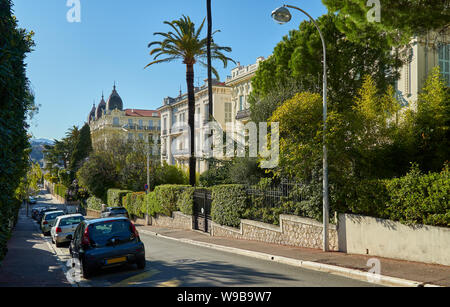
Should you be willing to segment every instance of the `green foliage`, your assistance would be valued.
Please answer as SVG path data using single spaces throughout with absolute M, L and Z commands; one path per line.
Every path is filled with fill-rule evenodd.
M 103 202 L 101 199 L 94 196 L 93 196 L 87 199 L 87 208 L 90 209 L 94 210 L 101 211 Z
M 87 158 L 92 150 L 91 135 L 89 124 L 85 123 L 84 125 L 76 136 L 74 135 L 75 138 L 74 143 L 74 149 L 71 155 L 69 164 L 71 173 L 75 174 L 82 165 L 84 160 Z
M 193 215 L 194 197 L 194 193 L 196 189 L 192 187 L 188 187 L 184 189 L 184 190 L 179 196 L 177 202 L 177 208 L 183 213 L 189 215 Z
M 167 216 L 172 216 L 173 212 L 178 210 L 177 204 L 184 190 L 190 187 L 189 185 L 159 185 L 155 189 L 156 198 L 161 208 L 161 213 Z
M 108 189 L 107 194 L 107 204 L 110 206 L 121 206 L 123 205 L 122 202 L 123 197 L 125 196 L 132 191 L 127 190 L 113 189 Z
M 236 227 L 240 226 L 240 218 L 243 216 L 248 205 L 245 189 L 246 188 L 242 185 L 233 184 L 235 185 L 224 185 L 214 186 L 211 188 L 212 192 L 212 203 L 211 214 L 213 221 L 225 226 Z
M 431 173 L 425 174 L 421 173 L 417 165 L 413 165 L 411 170 L 405 177 L 385 181 L 386 187 L 390 198 L 387 203 L 386 214 L 390 219 L 402 222 L 408 224 L 425 224 L 429 225 L 450 227 L 450 178 L 449 165 L 447 164 L 441 173 Z
M 68 188 L 62 184 L 55 184 L 54 189 L 54 193 L 59 196 L 65 199 L 67 198 L 67 196 Z
M 162 213 L 163 209 L 160 202 L 159 202 L 155 192 L 149 192 L 146 198 L 147 200 L 148 211 L 148 215 L 151 216 L 155 217 L 158 214 Z
M 406 0 L 402 1 L 394 0 L 388 0 L 380 1 L 380 20 L 376 22 L 369 20 L 368 15 L 373 17 L 374 1 L 372 4 L 365 0 L 321 0 L 331 13 L 336 13 L 341 16 L 339 28 L 347 34 L 349 38 L 355 41 L 364 41 L 367 37 L 367 32 L 375 32 L 380 40 L 387 40 L 392 46 L 408 43 L 412 36 L 424 34 L 428 31 L 439 30 L 447 26 L 450 19 L 450 13 L 447 1 L 428 1 Z
M 10 0 L 1 0 L 0 5 L 0 112 L 0 261 L 6 252 L 6 242 L 9 237 L 12 223 L 16 219 L 21 200 L 16 198 L 16 192 L 29 167 L 28 157 L 31 150 L 27 133 L 28 124 L 27 117 L 31 118 L 37 109 L 34 103 L 34 98 L 29 81 L 26 76 L 26 69 L 25 58 L 34 45 L 32 38 L 34 33 L 18 27 L 18 21 L 12 12 L 12 4 Z
M 146 212 L 146 196 L 145 192 L 133 192 L 135 193 L 130 193 L 126 194 L 125 202 L 123 203 L 123 207 L 126 208 L 129 214 L 138 217 L 142 217 Z

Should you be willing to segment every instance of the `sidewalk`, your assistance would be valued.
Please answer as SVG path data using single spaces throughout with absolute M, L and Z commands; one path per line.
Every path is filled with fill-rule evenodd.
M 347 276 L 356 275 L 360 272 L 368 272 L 369 268 L 366 264 L 369 259 L 374 258 L 380 260 L 381 266 L 381 275 L 406 280 L 405 285 L 411 284 L 406 281 L 414 281 L 419 283 L 410 285 L 418 286 L 429 285 L 450 286 L 450 267 L 390 259 L 373 256 L 355 255 L 336 252 L 323 252 L 319 250 L 271 244 L 260 242 L 217 237 L 212 237 L 202 232 L 157 227 L 153 226 L 149 226 L 137 225 L 140 232 L 146 233 L 177 240 L 187 243 L 224 250 L 225 251 L 237 253 L 295 265 L 299 263 L 305 262 L 304 267 L 337 273 L 341 270 Z M 391 284 L 402 284 L 402 280 L 396 281 Z M 366 278 L 365 274 L 360 274 L 360 278 Z
M 20 209 L 18 222 L 8 243 L 8 251 L 0 266 L 0 287 L 70 287 L 70 285 L 61 269 L 61 264 L 50 249 L 38 230 L 36 222 L 26 215 L 26 207 L 24 206 Z

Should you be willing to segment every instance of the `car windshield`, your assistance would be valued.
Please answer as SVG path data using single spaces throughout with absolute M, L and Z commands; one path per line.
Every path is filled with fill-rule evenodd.
M 51 220 L 56 219 L 56 217 L 63 215 L 65 214 L 62 212 L 56 212 L 54 213 L 50 213 L 45 216 L 45 220 Z
M 75 216 L 73 217 L 69 217 L 61 219 L 59 223 L 59 226 L 66 226 L 79 224 L 80 222 L 84 220 L 85 219 L 81 216 Z
M 112 221 L 100 222 L 89 226 L 89 235 L 94 244 L 101 246 L 104 245 L 113 245 L 119 243 L 127 242 L 135 238 L 131 228 L 131 223 L 127 220 L 114 220 Z

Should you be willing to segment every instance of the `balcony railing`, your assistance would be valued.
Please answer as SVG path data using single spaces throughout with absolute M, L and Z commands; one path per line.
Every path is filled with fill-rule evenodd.
M 250 109 L 246 109 L 244 110 L 238 111 L 236 116 L 236 120 L 244 119 L 250 117 Z

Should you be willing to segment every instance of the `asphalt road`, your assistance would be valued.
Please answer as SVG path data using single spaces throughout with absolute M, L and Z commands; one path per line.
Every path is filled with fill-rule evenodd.
M 81 279 L 77 285 L 83 287 L 175 287 L 179 286 L 190 287 L 213 287 L 217 286 L 228 287 L 278 287 L 329 286 L 346 287 L 375 286 L 372 284 L 322 272 L 314 271 L 277 263 L 196 246 L 141 233 L 141 240 L 145 243 L 147 264 L 145 270 L 139 270 L 133 265 L 103 270 L 95 273 L 89 280 Z M 49 271 L 45 263 L 49 263 L 55 268 L 54 262 L 57 257 L 59 264 L 59 272 L 54 272 L 55 281 L 52 285 L 67 285 L 66 281 L 61 281 L 61 273 L 71 269 L 64 264 L 70 259 L 68 245 L 58 248 L 52 243 L 50 237 L 45 237 L 40 233 L 36 222 L 30 218 L 21 216 L 21 223 L 35 224 L 34 227 L 27 227 L 23 230 L 29 232 L 25 237 L 31 237 L 39 243 L 27 247 L 31 252 L 36 248 L 45 248 L 47 252 L 40 255 L 39 262 L 45 264 L 34 267 L 33 275 L 39 269 L 46 273 L 49 279 Z M 35 286 L 24 277 L 17 286 Z M 22 230 L 21 237 L 25 236 Z M 46 202 L 43 197 L 41 202 Z M 16 268 L 20 271 L 20 265 Z M 22 210 L 23 215 L 27 212 Z

